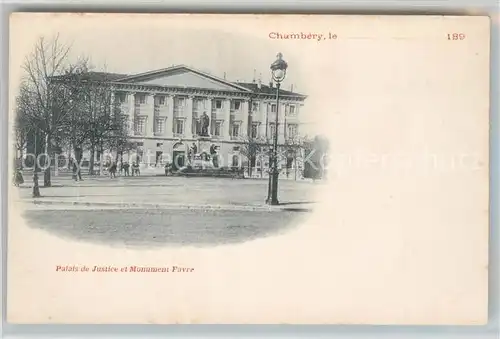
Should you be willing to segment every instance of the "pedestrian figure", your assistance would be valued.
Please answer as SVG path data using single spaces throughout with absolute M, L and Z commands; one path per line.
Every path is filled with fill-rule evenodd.
M 24 180 L 21 169 L 19 169 L 19 168 L 15 170 L 14 175 L 14 185 L 17 187 L 24 183 Z
M 78 167 L 76 162 L 73 162 L 73 166 L 72 177 L 73 180 L 78 181 Z
M 165 175 L 167 176 L 172 174 L 172 166 L 168 161 L 165 165 Z
M 129 170 L 130 166 L 128 162 L 124 162 L 122 167 L 123 167 L 124 174 L 125 176 L 129 176 L 130 174 L 129 175 Z
M 76 181 L 83 181 L 81 174 L 81 170 L 79 166 L 77 161 L 73 159 L 72 162 L 73 166 L 72 173 L 72 179 Z
M 140 175 L 140 171 L 139 166 L 135 161 L 132 166 L 132 176 L 136 175 L 138 176 Z
M 117 167 L 116 163 L 113 162 L 110 166 L 108 170 L 110 174 L 110 178 L 116 178 L 116 175 Z

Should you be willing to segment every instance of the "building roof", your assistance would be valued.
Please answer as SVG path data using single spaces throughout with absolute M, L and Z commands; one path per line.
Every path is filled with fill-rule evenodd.
M 110 81 L 115 81 L 118 79 L 123 78 L 129 76 L 125 74 L 112 73 L 104 72 L 87 72 L 83 78 L 84 80 L 88 80 L 105 81 L 105 80 Z
M 118 79 L 122 78 L 128 75 L 123 74 L 104 72 L 100 72 L 88 71 L 90 72 L 86 72 L 79 74 L 78 75 L 78 80 L 102 81 L 114 81 Z M 71 74 L 67 75 L 63 75 L 55 76 L 51 77 L 51 79 L 56 80 L 61 79 L 59 80 L 69 79 L 73 76 L 75 76 L 74 74 Z
M 175 65 L 170 67 L 141 73 L 127 76 L 123 78 L 116 79 L 115 82 L 123 82 L 123 83 L 140 81 L 142 79 L 149 79 L 155 77 L 168 76 L 174 74 L 179 71 L 184 72 L 188 72 L 196 74 L 203 78 L 208 79 L 217 83 L 227 86 L 232 89 L 247 92 L 251 91 L 248 88 L 241 86 L 236 83 L 228 81 L 227 80 L 210 74 L 192 67 L 184 65 Z
M 252 92 L 257 93 L 265 94 L 269 95 L 276 94 L 276 87 L 270 87 L 269 85 L 261 84 L 259 89 L 259 84 L 253 82 L 249 83 L 245 82 L 237 82 L 234 84 L 245 87 L 251 90 Z M 287 96 L 295 96 L 306 97 L 305 95 L 298 93 L 285 90 L 284 90 L 280 88 L 280 92 L 279 90 L 280 95 Z
M 134 82 L 141 79 L 164 75 L 172 74 L 172 72 L 181 70 L 194 73 L 211 80 L 227 86 L 231 86 L 235 90 L 253 93 L 255 94 L 272 95 L 276 95 L 276 87 L 263 84 L 260 85 L 255 82 L 232 82 L 212 75 L 185 65 L 179 65 L 137 74 L 126 74 L 103 72 L 90 71 L 80 75 L 79 80 L 100 81 L 108 81 L 118 83 L 123 83 Z M 280 95 L 285 96 L 291 96 L 300 97 L 305 99 L 308 96 L 302 94 L 286 90 L 280 89 Z M 69 77 L 65 75 L 52 77 L 55 79 L 63 79 Z

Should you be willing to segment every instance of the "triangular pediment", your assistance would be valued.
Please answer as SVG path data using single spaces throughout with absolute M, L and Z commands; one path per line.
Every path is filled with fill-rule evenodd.
M 168 87 L 180 87 L 212 90 L 227 91 L 243 91 L 248 92 L 248 89 L 200 71 L 184 66 L 176 66 L 166 69 L 144 73 L 123 78 L 118 80 L 118 82 L 139 84 L 144 85 Z

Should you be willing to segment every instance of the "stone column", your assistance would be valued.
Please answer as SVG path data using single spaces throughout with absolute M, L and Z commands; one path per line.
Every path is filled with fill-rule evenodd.
M 212 127 L 214 122 L 213 123 L 212 108 L 212 98 L 210 97 L 206 99 L 205 100 L 205 108 L 204 110 L 209 117 L 210 119 L 209 123 L 208 132 L 209 135 L 213 135 Z
M 129 132 L 133 137 L 135 130 L 134 132 L 135 112 L 135 92 L 129 92 L 128 95 L 127 99 L 128 107 L 128 128 Z
M 184 111 L 186 118 L 186 122 L 184 128 L 184 136 L 188 138 L 192 138 L 193 133 L 192 129 L 193 119 L 193 96 L 189 96 L 186 100 L 186 108 L 185 106 Z
M 270 131 L 268 130 L 270 126 L 266 126 L 266 124 L 269 125 L 269 120 L 268 122 L 269 116 L 270 106 L 268 102 L 261 102 L 260 107 L 260 113 L 261 121 L 259 135 L 264 138 L 268 138 Z M 266 134 L 267 131 L 267 136 Z
M 146 96 L 146 105 L 145 110 L 146 108 L 147 116 L 145 130 L 145 136 L 154 137 L 155 127 L 155 113 L 154 115 L 155 99 L 156 93 L 148 93 Z
M 230 139 L 230 132 L 231 124 L 230 113 L 231 103 L 230 99 L 226 99 L 222 101 L 224 115 L 223 130 L 222 135 L 224 139 Z
M 174 115 L 173 111 L 174 107 L 174 96 L 169 94 L 166 98 L 167 110 L 167 115 L 166 120 L 165 131 L 164 135 L 167 137 L 172 137 L 173 135 L 173 121 Z
M 242 109 L 242 124 L 240 130 L 240 134 L 242 137 L 246 137 L 249 133 L 248 134 L 249 125 L 248 127 L 249 119 L 249 113 L 250 115 L 249 106 L 249 99 L 248 101 L 247 99 L 243 101 L 241 109 Z
M 285 142 L 286 128 L 286 118 L 285 109 L 286 103 L 282 103 L 280 102 L 278 121 L 279 121 L 278 140 L 280 144 Z

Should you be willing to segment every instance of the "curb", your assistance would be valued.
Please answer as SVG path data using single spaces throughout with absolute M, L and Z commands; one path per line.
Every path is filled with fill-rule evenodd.
M 212 205 L 190 204 L 153 204 L 135 203 L 93 202 L 71 201 L 47 200 L 42 200 L 35 199 L 31 200 L 25 200 L 25 202 L 31 202 L 35 205 L 48 205 L 71 206 L 103 207 L 132 208 L 159 209 L 169 209 L 173 210 L 178 209 L 211 211 L 219 210 L 224 211 L 251 211 L 274 212 L 311 212 L 312 208 L 307 208 L 293 207 L 293 208 L 281 206 L 256 206 L 234 205 Z

